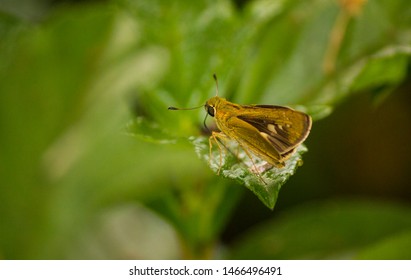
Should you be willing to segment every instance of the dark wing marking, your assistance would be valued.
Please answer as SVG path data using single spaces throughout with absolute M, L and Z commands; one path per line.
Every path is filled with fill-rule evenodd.
M 287 152 L 293 148 L 295 144 L 290 142 L 287 131 L 281 126 L 275 123 L 269 123 L 265 121 L 250 119 L 239 117 L 239 118 L 255 127 L 265 139 L 269 141 L 280 154 Z

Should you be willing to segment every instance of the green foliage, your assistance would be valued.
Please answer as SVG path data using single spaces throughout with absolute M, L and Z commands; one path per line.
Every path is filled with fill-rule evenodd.
M 0 178 L 0 257 L 8 259 L 67 258 L 144 258 L 148 256 L 141 251 L 131 253 L 126 250 L 108 254 L 95 252 L 113 252 L 106 246 L 118 235 L 109 230 L 100 236 L 97 229 L 110 227 L 110 210 L 115 210 L 115 217 L 124 217 L 122 226 L 136 219 L 155 221 L 152 228 L 139 228 L 137 236 L 151 236 L 163 245 L 173 239 L 174 249 L 167 257 L 205 258 L 224 257 L 216 249 L 220 236 L 244 191 L 236 183 L 246 184 L 269 209 L 275 206 L 280 188 L 294 174 L 306 149 L 303 145 L 283 170 L 272 169 L 262 175 L 267 187 L 251 171 L 242 151 L 236 156 L 226 151 L 220 173 L 231 180 L 213 174 L 204 163 L 210 163 L 214 173 L 219 169 L 219 150 L 213 149 L 213 160 L 209 160 L 208 140 L 201 135 L 204 111 L 169 112 L 167 106 L 187 107 L 198 106 L 214 95 L 213 72 L 220 77 L 220 94 L 233 102 L 288 105 L 306 111 L 316 120 L 326 117 L 346 98 L 357 92 L 370 91 L 387 94 L 404 80 L 411 52 L 410 21 L 411 8 L 408 1 L 368 1 L 357 15 L 350 17 L 347 25 L 334 29 L 338 15 L 345 12 L 332 1 L 251 1 L 240 11 L 229 1 L 155 1 L 113 0 L 103 4 L 66 6 L 51 11 L 41 22 L 33 23 L 4 12 L 0 13 Z M 248 251 L 260 237 L 262 246 L 279 234 L 289 238 L 280 246 L 293 245 L 305 228 L 296 227 L 292 234 L 283 228 L 301 221 L 301 215 L 290 215 L 273 234 L 268 224 L 254 237 L 246 238 L 227 256 L 246 258 L 318 258 L 338 256 L 339 252 L 362 248 L 356 258 L 400 257 L 390 246 L 400 248 L 409 234 L 408 221 L 393 218 L 397 212 L 403 218 L 409 209 L 388 212 L 391 231 L 364 227 L 361 241 L 349 236 L 362 219 L 377 223 L 377 217 L 363 214 L 368 211 L 384 214 L 385 205 L 365 209 L 358 205 L 352 208 L 344 206 L 340 212 L 317 223 L 333 221 L 332 226 L 344 219 L 343 243 L 335 245 L 335 234 L 318 235 L 318 240 L 324 240 L 335 250 L 313 253 L 312 249 L 292 249 L 270 254 L 263 250 Z M 339 30 L 343 38 L 336 57 L 326 61 L 335 68 L 325 71 L 324 62 L 333 30 Z M 325 215 L 329 208 L 312 209 L 310 217 Z M 122 204 L 139 205 L 131 209 L 117 211 Z M 164 240 L 158 235 L 163 227 L 169 232 Z M 203 160 L 196 159 L 195 149 Z M 370 234 L 373 242 L 365 241 Z M 164 259 L 164 255 L 150 256 Z

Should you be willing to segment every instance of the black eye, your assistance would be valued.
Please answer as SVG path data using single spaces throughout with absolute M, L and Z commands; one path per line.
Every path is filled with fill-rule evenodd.
M 210 105 L 206 105 L 205 108 L 206 106 L 206 110 L 209 115 L 213 117 L 214 117 L 215 113 L 215 109 L 214 107 Z

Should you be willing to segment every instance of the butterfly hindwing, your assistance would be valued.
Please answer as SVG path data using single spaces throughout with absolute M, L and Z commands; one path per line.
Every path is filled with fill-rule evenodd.
M 305 140 L 311 128 L 311 118 L 305 114 L 286 107 L 266 105 L 256 105 L 254 106 L 244 106 L 244 111 L 240 114 L 237 117 L 255 127 L 266 140 L 271 143 L 280 154 L 284 154 L 288 153 Z

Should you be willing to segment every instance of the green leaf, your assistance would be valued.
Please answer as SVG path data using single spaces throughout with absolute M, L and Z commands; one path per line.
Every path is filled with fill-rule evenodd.
M 150 121 L 145 118 L 140 116 L 132 120 L 127 123 L 126 128 L 127 133 L 131 136 L 136 137 L 136 138 L 147 142 L 151 142 L 159 144 L 172 144 L 177 142 L 177 140 L 169 135 L 168 132 L 163 129 L 158 123 Z
M 388 245 L 395 245 L 398 250 L 399 244 L 403 244 L 407 248 L 409 244 L 402 233 L 409 235 L 409 230 L 411 230 L 410 207 L 402 206 L 397 204 L 385 202 L 360 200 L 331 200 L 331 201 L 311 203 L 287 210 L 278 217 L 251 230 L 235 242 L 229 257 L 237 259 L 326 259 L 381 258 L 388 259 L 395 256 L 393 247 L 390 254 L 385 255 L 383 250 L 387 250 Z M 397 257 L 405 254 L 397 253 Z
M 235 141 L 226 141 L 223 147 L 223 143 L 214 144 L 210 154 L 209 139 L 204 137 L 191 137 L 190 140 L 192 142 L 199 157 L 208 163 L 210 167 L 215 173 L 234 180 L 244 185 L 254 193 L 268 208 L 273 209 L 276 203 L 280 189 L 285 183 L 295 172 L 298 167 L 302 165 L 302 154 L 308 150 L 304 145 L 300 145 L 292 156 L 286 161 L 286 165 L 282 168 L 267 166 L 266 162 L 255 156 L 252 155 L 252 160 L 248 155 Z
M 391 235 L 377 243 L 370 246 L 360 251 L 357 257 L 360 259 L 368 259 L 379 260 L 383 259 L 402 260 L 411 260 L 411 230 L 406 230 L 406 231 Z
M 356 61 L 340 71 L 339 76 L 324 80 L 324 83 L 316 92 L 309 96 L 311 104 L 337 104 L 352 94 L 366 89 L 384 86 L 391 86 L 398 85 L 404 78 L 406 74 L 408 62 L 411 55 L 411 47 L 407 46 L 400 45 L 396 46 L 391 46 L 364 57 Z

